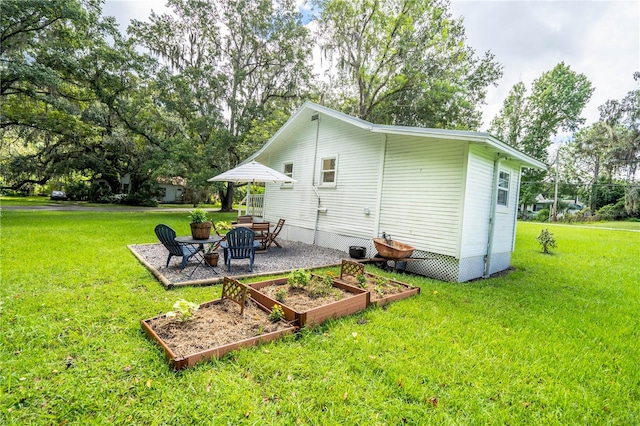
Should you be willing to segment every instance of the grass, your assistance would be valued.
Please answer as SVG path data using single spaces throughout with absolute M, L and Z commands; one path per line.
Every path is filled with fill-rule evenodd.
M 516 249 L 512 261 L 515 270 L 499 277 L 464 284 L 446 283 L 414 276 L 397 277 L 422 288 L 420 296 L 328 323 L 281 341 L 246 350 L 177 373 L 170 371 L 158 348 L 142 334 L 138 321 L 166 312 L 179 297 L 199 303 L 220 297 L 220 286 L 164 290 L 126 248 L 126 244 L 155 242 L 153 227 L 162 221 L 183 234 L 190 232 L 187 218 L 181 212 L 79 212 L 3 211 L 1 224 L 0 349 L 0 424 L 269 424 L 636 424 L 640 423 L 640 298 L 638 258 L 640 237 L 636 232 L 552 226 L 559 247 L 549 255 L 542 255 L 535 238 L 546 224 L 519 223 Z M 214 220 L 230 220 L 232 215 L 217 215 Z

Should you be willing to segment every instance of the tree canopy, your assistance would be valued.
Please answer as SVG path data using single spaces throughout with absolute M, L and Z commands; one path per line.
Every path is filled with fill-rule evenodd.
M 415 1 L 411 0 L 393 1 L 365 0 L 350 1 L 334 0 L 315 0 L 315 5 L 320 10 L 317 33 L 321 49 L 328 64 L 326 75 L 328 82 L 321 86 L 320 96 L 323 102 L 342 111 L 376 123 L 432 127 L 475 129 L 479 128 L 481 115 L 480 108 L 484 102 L 487 87 L 502 77 L 502 69 L 489 51 L 480 59 L 467 44 L 463 22 L 450 16 L 448 0 Z

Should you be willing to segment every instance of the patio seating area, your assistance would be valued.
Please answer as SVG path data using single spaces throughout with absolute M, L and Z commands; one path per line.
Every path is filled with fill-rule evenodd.
M 152 273 L 166 287 L 193 285 L 207 285 L 222 282 L 224 276 L 238 278 L 288 273 L 293 270 L 301 268 L 309 269 L 329 266 L 340 265 L 342 260 L 349 257 L 348 253 L 342 251 L 291 241 L 278 239 L 281 248 L 273 247 L 264 253 L 256 253 L 253 266 L 253 272 L 250 272 L 250 259 L 234 259 L 229 273 L 224 265 L 222 249 L 218 249 L 220 260 L 215 270 L 207 266 L 200 266 L 193 272 L 197 264 L 194 259 L 187 263 L 186 267 L 181 271 L 181 259 L 174 257 L 166 268 L 168 251 L 161 243 L 134 245 L 128 246 L 132 252 Z

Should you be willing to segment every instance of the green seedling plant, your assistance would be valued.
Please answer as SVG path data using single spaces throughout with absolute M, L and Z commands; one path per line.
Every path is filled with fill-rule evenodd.
M 271 312 L 268 317 L 272 322 L 277 322 L 284 318 L 285 316 L 282 306 L 278 304 L 274 304 L 274 305 Z
M 367 279 L 365 275 L 363 274 L 358 274 L 358 275 L 356 278 L 358 282 L 359 287 L 365 289 L 367 286 Z
M 301 268 L 300 269 L 293 271 L 289 274 L 288 281 L 290 288 L 302 289 L 306 288 L 308 284 L 311 277 L 311 273 Z
M 275 290 L 275 298 L 278 302 L 283 303 L 288 293 L 287 288 L 283 286 Z
M 312 298 L 325 297 L 332 295 L 341 294 L 338 290 L 333 287 L 333 279 L 334 275 L 331 271 L 327 271 L 323 277 L 315 276 L 309 281 L 308 288 L 309 294 Z
M 331 271 L 327 271 L 324 276 L 323 279 L 323 283 L 325 286 L 332 287 L 333 285 L 333 279 L 335 278 L 335 274 Z
M 166 316 L 170 318 L 175 318 L 179 322 L 184 322 L 188 321 L 192 319 L 195 312 L 199 309 L 199 305 L 196 304 L 183 299 L 180 299 L 173 304 L 174 311 L 170 311 L 166 313 Z
M 535 238 L 541 246 L 543 254 L 550 254 L 549 248 L 556 248 L 557 244 L 554 235 L 547 229 L 543 229 L 540 234 Z

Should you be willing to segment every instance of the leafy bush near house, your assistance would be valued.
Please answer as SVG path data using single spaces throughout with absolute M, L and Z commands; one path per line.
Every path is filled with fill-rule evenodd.
M 549 209 L 543 209 L 536 212 L 533 218 L 534 221 L 543 222 L 548 220 L 549 218 L 550 213 Z
M 597 220 L 621 220 L 627 217 L 624 204 L 623 198 L 614 204 L 609 204 L 597 210 L 596 213 Z

